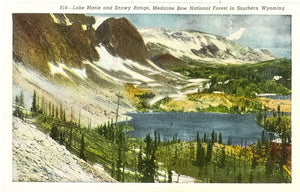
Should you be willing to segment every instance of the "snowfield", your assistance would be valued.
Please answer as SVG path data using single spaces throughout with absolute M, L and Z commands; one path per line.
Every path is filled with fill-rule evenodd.
M 39 181 L 46 182 L 115 182 L 115 180 L 108 175 L 99 165 L 92 166 L 69 152 L 64 146 L 60 145 L 51 138 L 50 136 L 46 135 L 34 125 L 26 123 L 19 118 L 13 117 L 13 181 L 25 181 L 34 182 Z

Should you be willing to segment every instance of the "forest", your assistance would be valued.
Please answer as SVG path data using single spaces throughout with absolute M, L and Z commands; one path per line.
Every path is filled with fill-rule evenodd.
M 230 64 L 226 65 L 222 64 L 200 63 L 195 61 L 191 61 L 183 67 L 179 67 L 177 66 L 170 69 L 177 72 L 182 74 L 188 78 L 205 78 L 210 79 L 210 87 L 205 92 L 211 93 L 214 91 L 221 91 L 228 94 L 233 94 L 238 96 L 253 97 L 257 94 L 266 93 L 272 93 L 282 95 L 289 95 L 291 92 L 291 60 L 287 59 L 279 59 L 275 60 L 267 61 L 253 64 Z
M 71 114 L 67 115 L 63 106 L 49 102 L 44 99 L 39 97 L 35 90 L 32 97 L 32 104 L 30 112 L 24 108 L 24 95 L 22 91 L 15 99 L 13 115 L 17 116 L 25 121 L 36 123 L 45 133 L 50 135 L 53 139 L 84 160 L 91 163 L 98 163 L 102 164 L 112 177 L 121 182 L 144 182 L 148 183 L 159 182 L 177 182 L 172 180 L 172 174 L 174 170 L 179 176 L 182 175 L 193 177 L 195 182 L 214 183 L 291 183 L 291 131 L 290 116 L 280 111 L 280 106 L 271 113 L 265 110 L 257 113 L 257 122 L 265 128 L 257 142 L 250 145 L 243 143 L 236 145 L 232 145 L 229 137 L 226 142 L 222 137 L 222 133 L 217 133 L 213 129 L 211 133 L 195 133 L 195 140 L 184 142 L 179 140 L 174 136 L 172 140 L 162 141 L 160 133 L 156 132 L 147 134 L 144 139 L 130 138 L 125 132 L 135 129 L 127 124 L 122 124 L 112 121 L 92 128 L 90 122 L 87 127 L 82 125 L 80 110 L 75 116 L 75 112 L 71 109 Z M 272 142 L 274 135 L 282 141 L 279 143 Z M 93 121 L 89 118 L 89 122 Z

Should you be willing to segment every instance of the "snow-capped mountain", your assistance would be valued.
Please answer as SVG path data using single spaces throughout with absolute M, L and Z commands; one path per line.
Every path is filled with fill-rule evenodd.
M 95 124 L 111 119 L 116 106 L 117 98 L 116 94 L 124 89 L 124 85 L 128 83 L 154 91 L 158 98 L 167 95 L 183 95 L 186 93 L 182 89 L 194 83 L 177 73 L 168 70 L 168 65 L 185 65 L 188 60 L 196 60 L 220 63 L 246 63 L 274 59 L 272 55 L 266 51 L 255 50 L 238 44 L 223 37 L 196 31 L 180 30 L 169 30 L 161 28 L 138 29 L 125 18 L 110 18 L 98 21 L 93 17 L 80 14 L 13 14 L 13 85 L 16 90 L 23 90 L 28 99 L 35 89 L 41 90 L 40 96 L 57 103 L 65 105 L 78 111 L 82 108 L 82 116 L 85 121 L 89 117 L 96 119 Z M 134 109 L 128 100 L 124 99 L 121 103 L 120 113 Z M 20 92 L 13 91 L 14 96 Z
M 198 60 L 217 63 L 252 63 L 266 60 L 270 60 L 276 58 L 271 53 L 265 50 L 260 50 L 254 49 L 240 45 L 230 40 L 220 36 L 210 34 L 197 31 L 189 30 L 172 30 L 161 28 L 146 28 L 138 30 L 143 37 L 147 47 L 149 50 L 152 57 L 159 55 L 168 54 L 172 55 L 177 58 L 185 60 L 187 59 Z

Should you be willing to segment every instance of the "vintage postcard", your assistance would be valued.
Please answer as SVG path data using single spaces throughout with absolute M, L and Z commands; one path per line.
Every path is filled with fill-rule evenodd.
M 299 3 L 254 2 L 250 3 L 204 2 L 104 2 L 14 2 L 5 2 L 6 10 L 4 14 L 5 40 L 3 82 L 9 83 L 3 96 L 2 121 L 6 136 L 2 135 L 8 158 L 3 159 L 3 174 L 7 172 L 3 185 L 5 191 L 27 189 L 33 191 L 39 191 L 41 186 L 61 192 L 71 186 L 74 191 L 90 190 L 95 191 L 202 191 L 296 191 L 298 182 L 297 167 L 297 120 L 297 51 L 297 23 L 299 19 Z

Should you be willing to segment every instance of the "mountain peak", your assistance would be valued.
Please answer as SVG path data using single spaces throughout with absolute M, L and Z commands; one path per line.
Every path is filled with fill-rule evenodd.
M 129 59 L 143 63 L 147 63 L 146 59 L 148 58 L 148 52 L 142 37 L 139 33 L 136 27 L 126 18 L 122 17 L 123 18 L 110 18 L 106 20 L 98 27 L 96 31 L 100 42 L 112 55 L 120 57 L 124 59 Z

